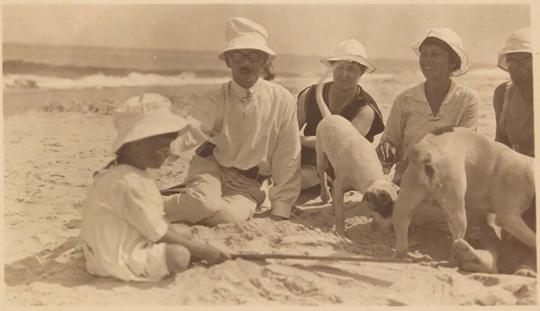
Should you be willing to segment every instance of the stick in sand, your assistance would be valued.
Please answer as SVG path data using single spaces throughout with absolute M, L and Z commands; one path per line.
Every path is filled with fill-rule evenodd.
M 236 259 L 238 258 L 246 260 L 255 260 L 278 259 L 289 259 L 308 260 L 331 261 L 346 261 L 367 262 L 390 263 L 412 263 L 413 260 L 409 258 L 376 257 L 369 257 L 347 256 L 326 256 L 304 255 L 282 254 L 270 254 L 248 253 L 230 253 L 232 259 Z

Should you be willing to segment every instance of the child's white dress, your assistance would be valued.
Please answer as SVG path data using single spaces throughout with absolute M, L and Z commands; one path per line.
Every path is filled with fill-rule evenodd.
M 166 263 L 165 248 L 165 243 L 157 243 L 164 235 L 168 228 L 168 223 L 164 217 L 162 198 L 154 181 L 147 171 L 141 170 L 129 165 L 120 164 L 102 171 L 97 174 L 85 201 L 83 207 L 83 215 L 81 236 L 86 264 L 88 272 L 95 275 L 116 277 L 123 280 L 150 281 L 158 280 L 169 274 Z

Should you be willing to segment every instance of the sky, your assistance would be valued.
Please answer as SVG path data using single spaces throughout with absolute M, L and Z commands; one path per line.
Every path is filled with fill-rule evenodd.
M 359 1 L 354 3 L 308 3 L 304 2 L 247 4 L 243 3 L 209 3 L 131 4 L 111 5 L 103 4 L 85 5 L 81 4 L 69 5 L 3 5 L 2 12 L 3 42 L 149 48 L 191 50 L 218 51 L 225 45 L 224 27 L 229 17 L 242 16 L 255 20 L 266 28 L 269 34 L 268 44 L 279 54 L 320 55 L 330 55 L 337 43 L 348 38 L 355 38 L 364 44 L 371 58 L 415 59 L 416 57 L 410 48 L 411 44 L 421 39 L 428 29 L 434 27 L 449 27 L 459 34 L 472 61 L 484 63 L 493 59 L 509 34 L 518 29 L 531 24 L 529 2 L 485 2 L 470 4 L 452 1 L 446 4 L 414 3 L 364 3 Z

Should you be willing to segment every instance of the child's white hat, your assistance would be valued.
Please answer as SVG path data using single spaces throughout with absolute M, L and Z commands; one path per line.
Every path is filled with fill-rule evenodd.
M 153 93 L 147 93 L 141 95 L 129 98 L 117 108 L 114 114 L 114 125 L 117 131 L 117 136 L 112 146 L 112 152 L 116 153 L 124 144 L 153 136 L 193 129 L 193 127 L 199 125 L 195 119 L 182 117 L 173 113 L 171 109 L 172 105 L 169 99 L 161 95 Z
M 349 61 L 356 62 L 366 67 L 366 71 L 369 73 L 375 71 L 375 67 L 368 61 L 368 57 L 367 52 L 363 44 L 356 40 L 351 38 L 340 43 L 335 47 L 334 51 L 334 55 L 321 59 L 322 63 L 329 67 L 336 61 Z
M 518 30 L 510 35 L 505 42 L 505 46 L 498 52 L 498 67 L 508 72 L 507 54 L 511 53 L 522 52 L 533 53 L 532 38 L 532 27 L 526 27 Z
M 249 19 L 241 17 L 234 17 L 228 20 L 225 30 L 226 38 L 228 42 L 226 46 L 219 55 L 219 60 L 224 60 L 224 55 L 226 51 L 241 49 L 254 49 L 262 51 L 269 55 L 269 60 L 271 60 L 277 55 L 267 44 L 267 40 L 268 34 L 264 27 L 257 23 Z

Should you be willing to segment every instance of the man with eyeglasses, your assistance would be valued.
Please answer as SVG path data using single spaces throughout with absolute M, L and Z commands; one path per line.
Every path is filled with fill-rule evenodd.
M 190 164 L 189 172 L 181 192 L 165 197 L 165 213 L 169 220 L 212 226 L 222 223 L 239 223 L 250 219 L 256 210 L 267 198 L 262 186 L 266 180 L 271 185 L 268 192 L 271 209 L 269 217 L 275 220 L 288 219 L 300 190 L 299 164 L 300 160 L 300 142 L 296 117 L 296 107 L 294 98 L 288 90 L 277 84 L 260 78 L 264 66 L 276 56 L 275 52 L 266 45 L 267 33 L 262 26 L 246 18 L 234 17 L 229 20 L 226 29 L 227 46 L 219 56 L 231 70 L 232 80 L 223 84 L 191 107 L 189 114 L 201 122 L 200 129 L 209 136 L 208 140 L 199 147 Z

